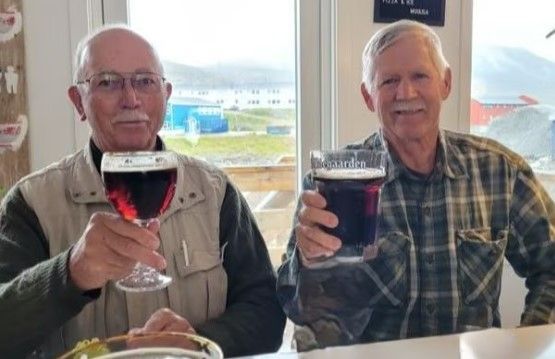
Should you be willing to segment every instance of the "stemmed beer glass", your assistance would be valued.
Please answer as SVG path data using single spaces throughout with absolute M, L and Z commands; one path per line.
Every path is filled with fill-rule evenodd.
M 126 220 L 146 228 L 149 222 L 166 211 L 170 204 L 175 191 L 177 176 L 177 158 L 174 152 L 168 151 L 158 151 L 152 152 L 144 151 L 142 152 L 110 152 L 104 153 L 101 164 L 101 169 L 106 195 L 115 210 Z M 153 268 L 138 262 L 130 275 L 116 282 L 116 287 L 125 291 L 138 292 L 150 291 L 165 288 L 171 283 L 172 279 Z

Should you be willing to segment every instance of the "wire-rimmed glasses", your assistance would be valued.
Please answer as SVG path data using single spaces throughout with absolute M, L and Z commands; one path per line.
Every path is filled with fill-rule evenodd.
M 107 72 L 102 72 L 91 75 L 89 78 L 77 82 L 78 85 L 87 84 L 89 85 L 92 92 L 112 94 L 120 91 L 124 88 L 126 80 L 128 80 L 135 91 L 144 94 L 154 94 L 160 92 L 165 79 L 162 75 L 151 72 L 135 72 L 129 73 Z

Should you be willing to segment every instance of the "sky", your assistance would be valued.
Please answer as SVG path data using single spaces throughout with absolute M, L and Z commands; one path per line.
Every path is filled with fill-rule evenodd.
M 278 69 L 294 70 L 295 54 L 295 37 L 294 0 L 143 0 L 129 0 L 129 17 L 131 26 L 154 43 L 162 59 L 195 66 L 214 65 L 220 63 L 229 63 L 246 62 L 252 64 L 261 64 Z
M 493 44 L 525 48 L 536 54 L 555 62 L 555 34 L 546 40 L 545 36 L 555 28 L 555 0 L 474 0 L 473 5 L 473 41 L 474 45 L 485 44 Z
M 295 58 L 295 0 L 129 0 L 129 15 L 131 26 L 153 41 L 164 60 L 198 66 L 214 65 L 220 63 L 236 63 L 263 64 L 272 68 L 293 70 Z M 490 44 L 525 48 L 536 54 L 555 62 L 555 35 L 546 40 L 545 35 L 555 28 L 555 0 L 473 0 L 473 45 Z

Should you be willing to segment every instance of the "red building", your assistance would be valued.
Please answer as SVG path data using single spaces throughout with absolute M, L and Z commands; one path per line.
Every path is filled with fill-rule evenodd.
M 526 95 L 522 95 L 518 97 L 478 98 L 471 98 L 471 109 L 470 113 L 471 119 L 471 126 L 488 126 L 495 117 L 501 116 L 514 110 L 521 107 L 538 104 L 538 101 Z

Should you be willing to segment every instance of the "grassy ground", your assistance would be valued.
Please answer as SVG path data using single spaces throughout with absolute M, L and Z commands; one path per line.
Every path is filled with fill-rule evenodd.
M 212 162 L 220 163 L 229 160 L 233 162 L 255 163 L 262 159 L 267 160 L 275 159 L 285 155 L 294 155 L 295 149 L 295 138 L 290 136 L 265 135 L 267 125 L 286 125 L 294 128 L 295 122 L 295 109 L 282 109 L 262 108 L 237 111 L 227 110 L 223 112 L 228 121 L 230 132 L 216 135 L 201 135 L 196 143 L 192 143 L 184 136 L 168 136 L 164 138 L 169 148 L 178 152 L 204 158 Z
M 274 136 L 262 134 L 252 134 L 233 136 L 228 136 L 224 135 L 201 135 L 196 146 L 183 137 L 165 137 L 164 139 L 169 148 L 181 153 L 204 157 L 209 155 L 226 156 L 248 155 L 255 157 L 259 156 L 264 157 L 286 155 L 293 155 L 295 150 L 295 139 L 290 136 Z
M 228 119 L 230 131 L 265 131 L 267 125 L 287 125 L 294 126 L 295 122 L 295 109 L 279 109 L 263 108 L 261 109 L 254 109 L 238 111 L 234 111 L 228 110 L 224 111 L 224 116 Z

